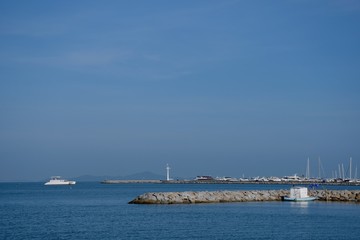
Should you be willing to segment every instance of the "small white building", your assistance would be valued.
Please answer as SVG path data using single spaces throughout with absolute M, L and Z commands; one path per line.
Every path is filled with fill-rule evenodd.
M 296 199 L 301 198 L 305 198 L 309 197 L 308 194 L 308 189 L 305 187 L 294 187 L 290 189 L 290 198 L 294 198 Z

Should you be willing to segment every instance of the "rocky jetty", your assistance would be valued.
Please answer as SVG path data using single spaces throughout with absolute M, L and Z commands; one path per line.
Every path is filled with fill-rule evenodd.
M 251 191 L 199 191 L 195 192 L 191 191 L 181 192 L 160 192 L 146 193 L 139 196 L 128 203 L 132 204 L 181 204 L 204 203 L 238 202 L 263 201 L 281 201 L 283 197 L 289 195 L 289 190 L 253 190 Z M 310 190 L 308 195 L 317 197 L 319 201 L 343 201 L 360 202 L 360 190 Z
M 356 202 L 360 203 L 360 190 L 312 190 L 314 191 L 310 191 L 310 195 L 315 196 L 319 199 L 316 200 L 323 201 L 345 201 Z

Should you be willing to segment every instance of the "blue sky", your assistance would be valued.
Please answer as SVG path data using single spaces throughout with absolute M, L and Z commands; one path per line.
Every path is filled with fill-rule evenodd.
M 0 1 L 0 181 L 39 180 L 54 175 L 73 177 L 86 174 L 99 175 L 125 175 L 143 171 L 165 174 L 165 165 L 169 162 L 174 176 L 193 177 L 197 175 L 230 176 L 260 176 L 304 174 L 308 156 L 315 174 L 319 155 L 328 177 L 340 162 L 347 165 L 351 156 L 354 164 L 360 163 L 359 137 L 360 133 L 360 2 L 351 0 L 307 1 L 201 1 Z

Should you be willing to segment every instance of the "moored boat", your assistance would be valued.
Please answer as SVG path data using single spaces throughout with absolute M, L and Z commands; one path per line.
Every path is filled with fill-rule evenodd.
M 44 184 L 45 185 L 72 185 L 76 184 L 76 181 L 71 181 L 63 179 L 62 180 L 60 176 L 53 176 L 49 181 Z
M 308 193 L 308 189 L 305 187 L 292 187 L 290 190 L 290 196 L 286 196 L 282 199 L 285 201 L 312 201 L 316 200 L 316 197 L 309 196 Z

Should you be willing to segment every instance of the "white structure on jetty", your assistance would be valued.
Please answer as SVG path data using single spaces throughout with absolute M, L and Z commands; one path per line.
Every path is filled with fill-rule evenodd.
M 166 180 L 168 181 L 172 180 L 170 178 L 170 168 L 168 164 L 166 166 Z
M 290 196 L 288 197 L 285 196 L 284 199 L 286 201 L 312 201 L 316 199 L 316 197 L 312 197 L 308 195 L 308 189 L 305 187 L 292 187 L 290 190 Z

